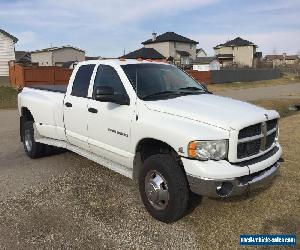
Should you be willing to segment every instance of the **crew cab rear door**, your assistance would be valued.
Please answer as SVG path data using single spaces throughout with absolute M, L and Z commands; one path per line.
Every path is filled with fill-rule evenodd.
M 126 165 L 130 166 L 130 162 L 132 155 L 129 151 L 131 135 L 131 124 L 134 114 L 134 102 L 130 101 L 130 105 L 121 105 L 109 102 L 104 102 L 96 101 L 92 96 L 88 101 L 88 108 L 90 112 L 88 116 L 88 124 L 89 146 L 92 152 L 96 154 L 112 160 L 122 165 Z M 96 86 L 105 86 L 114 87 L 115 93 L 122 94 L 127 94 L 122 81 L 118 73 L 115 68 L 109 65 L 100 64 L 96 70 L 93 88 L 93 93 Z
M 88 118 L 89 114 L 88 109 L 88 100 L 87 96 L 89 87 L 95 64 L 84 64 L 78 67 L 73 80 L 73 85 L 69 86 L 64 100 L 64 121 L 67 139 L 70 143 L 83 149 L 88 150 L 88 130 L 87 132 L 88 124 Z

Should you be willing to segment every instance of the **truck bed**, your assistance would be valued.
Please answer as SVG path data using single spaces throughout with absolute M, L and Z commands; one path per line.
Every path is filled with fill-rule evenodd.
M 30 88 L 42 90 L 54 92 L 64 93 L 65 94 L 67 90 L 67 85 L 34 85 L 32 86 L 27 86 Z

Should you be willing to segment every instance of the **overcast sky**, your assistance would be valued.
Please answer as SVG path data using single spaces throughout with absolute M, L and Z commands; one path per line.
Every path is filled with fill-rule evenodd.
M 213 46 L 238 36 L 251 41 L 259 46 L 258 50 L 266 54 L 274 52 L 294 54 L 300 50 L 300 0 L 254 0 L 250 1 L 232 0 L 97 0 L 0 0 L 0 27 L 20 39 L 15 48 L 19 50 L 34 50 L 52 46 L 59 46 L 69 44 L 86 50 L 87 55 L 96 56 L 121 56 L 125 48 L 127 53 L 143 46 L 140 43 L 150 38 L 153 31 L 160 34 L 170 30 L 199 42 L 198 46 L 204 48 L 209 54 L 213 54 Z

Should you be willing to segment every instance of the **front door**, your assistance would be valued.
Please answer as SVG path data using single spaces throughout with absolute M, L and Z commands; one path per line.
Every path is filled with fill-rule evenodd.
M 71 93 L 67 93 L 64 102 L 64 121 L 66 132 L 67 139 L 70 143 L 74 145 L 88 150 L 88 130 L 87 132 L 88 124 L 88 118 L 89 114 L 88 109 L 88 101 L 87 96 L 92 74 L 95 66 L 94 64 L 89 64 L 80 66 L 76 74 L 74 79 L 72 88 Z
M 121 105 L 113 103 L 96 101 L 93 98 L 88 100 L 88 108 L 90 111 L 88 121 L 88 125 L 89 145 L 92 152 L 98 155 L 112 160 L 122 165 L 129 166 L 132 164 L 132 160 L 133 154 L 129 152 L 131 135 L 131 122 L 134 114 L 132 101 L 129 105 Z M 114 88 L 115 93 L 122 94 L 127 94 L 122 82 L 116 70 L 112 66 L 106 65 L 99 65 L 95 78 L 93 90 L 97 86 L 109 86 Z

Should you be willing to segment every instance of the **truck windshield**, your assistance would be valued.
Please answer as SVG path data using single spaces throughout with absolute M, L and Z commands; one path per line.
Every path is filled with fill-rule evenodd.
M 143 100 L 150 100 L 159 99 L 174 98 L 182 95 L 195 94 L 206 93 L 205 89 L 201 85 L 175 66 L 163 64 L 148 64 L 129 64 L 121 66 L 135 90 L 139 98 Z

